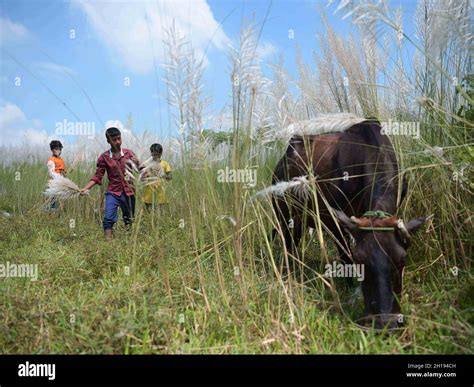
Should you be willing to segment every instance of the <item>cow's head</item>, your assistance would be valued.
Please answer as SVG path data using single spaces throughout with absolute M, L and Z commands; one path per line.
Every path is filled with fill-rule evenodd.
M 423 216 L 405 223 L 395 216 L 372 216 L 358 218 L 354 217 L 350 218 L 340 211 L 336 211 L 336 216 L 341 226 L 355 238 L 355 247 L 352 254 L 355 263 L 364 265 L 365 278 L 362 283 L 362 289 L 365 306 L 365 321 L 371 324 L 374 323 L 376 328 L 396 328 L 401 321 L 399 317 L 400 309 L 399 299 L 402 291 L 402 276 L 407 256 L 407 251 L 412 237 L 428 218 Z

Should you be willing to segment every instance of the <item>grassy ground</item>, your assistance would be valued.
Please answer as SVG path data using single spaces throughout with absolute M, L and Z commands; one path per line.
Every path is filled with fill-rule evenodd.
M 302 279 L 283 280 L 277 269 L 282 253 L 279 243 L 268 240 L 271 223 L 267 203 L 249 204 L 247 191 L 234 185 L 216 183 L 216 168 L 175 170 L 170 190 L 172 202 L 165 214 L 145 214 L 138 205 L 136 223 L 130 232 L 119 225 L 113 243 L 103 241 L 101 226 L 103 188 L 95 188 L 90 196 L 64 203 L 59 214 L 46 214 L 42 209 L 42 197 L 46 176 L 43 165 L 20 165 L 1 169 L 0 210 L 10 212 L 11 217 L 0 216 L 0 262 L 39 264 L 39 276 L 37 282 L 24 278 L 0 278 L 0 352 L 8 353 L 473 353 L 474 289 L 468 254 L 457 241 L 444 238 L 443 224 L 423 230 L 413 243 L 405 273 L 405 286 L 402 304 L 405 326 L 390 336 L 359 328 L 354 322 L 362 314 L 362 296 L 337 280 L 332 287 L 325 286 L 318 275 L 325 272 L 316 241 L 305 241 L 304 260 L 311 268 Z M 436 173 L 423 171 L 413 181 L 414 196 L 430 187 L 431 199 L 424 202 L 409 197 L 409 213 L 433 209 L 426 207 L 441 200 L 442 189 L 436 190 Z M 258 170 L 259 187 L 268 184 L 270 170 L 276 160 L 268 160 Z M 72 173 L 73 181 L 84 184 L 91 173 L 90 169 Z M 336 258 L 333 247 L 329 242 L 329 258 Z M 452 273 L 455 262 L 459 270 L 456 276 Z M 222 215 L 232 215 L 235 224 Z M 435 209 L 438 218 L 445 213 Z
M 0 278 L 0 353 L 474 353 L 473 195 L 473 80 L 469 53 L 470 25 L 469 7 L 454 8 L 445 16 L 435 3 L 424 3 L 415 14 L 415 30 L 424 32 L 416 40 L 401 31 L 401 17 L 379 7 L 360 5 L 352 10 L 362 24 L 358 31 L 360 39 L 339 35 L 327 24 L 320 38 L 321 54 L 314 55 L 317 63 L 305 64 L 297 53 L 298 79 L 289 76 L 283 61 L 276 67 L 271 82 L 264 77 L 256 53 L 263 26 L 243 26 L 240 37 L 229 56 L 232 83 L 230 111 L 233 125 L 214 125 L 230 129 L 221 139 L 232 140 L 231 157 L 220 165 L 208 165 L 201 130 L 206 128 L 204 111 L 212 111 L 203 89 L 204 70 L 193 51 L 185 48 L 186 40 L 171 38 L 167 43 L 165 78 L 171 121 L 184 130 L 178 147 L 184 166 L 176 169 L 169 191 L 172 201 L 165 214 L 145 214 L 138 203 L 136 222 L 129 232 L 119 225 L 113 243 L 103 241 L 101 223 L 105 188 L 95 188 L 91 195 L 64 203 L 58 215 L 44 213 L 45 164 L 23 164 L 0 168 L 0 262 L 39 264 L 39 279 L 34 282 L 24 278 Z M 366 117 L 379 117 L 381 121 L 420 123 L 420 138 L 392 135 L 401 168 L 408 180 L 409 191 L 397 215 L 405 220 L 433 214 L 433 218 L 414 238 L 405 270 L 402 309 L 405 326 L 389 336 L 363 329 L 354 322 L 362 315 L 362 296 L 339 280 L 322 281 L 326 260 L 337 259 L 331 240 L 320 244 L 304 235 L 301 259 L 307 267 L 301 276 L 282 277 L 279 264 L 287 258 L 278 241 L 270 241 L 269 234 L 275 220 L 268 201 L 249 202 L 250 194 L 270 184 L 270 173 L 284 149 L 273 145 L 278 131 L 294 121 L 312 118 L 318 112 L 350 111 Z M 218 183 L 216 169 L 227 166 L 235 168 L 256 167 L 258 175 L 257 188 L 246 189 L 240 184 Z M 72 172 L 71 179 L 83 186 L 93 173 L 93 163 Z M 405 56 L 408 42 L 421 56 Z M 20 147 L 14 151 L 30 159 L 29 148 Z M 336 8 L 345 13 L 349 2 Z M 144 137 L 136 145 L 151 144 Z M 444 23 L 451 18 L 461 23 Z M 270 156 L 261 156 L 265 148 Z

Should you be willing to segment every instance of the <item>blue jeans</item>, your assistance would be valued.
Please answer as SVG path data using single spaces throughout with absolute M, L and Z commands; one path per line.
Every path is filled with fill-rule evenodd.
M 56 197 L 53 196 L 47 200 L 45 204 L 44 209 L 47 212 L 55 212 L 59 210 L 59 203 Z
M 118 218 L 118 207 L 120 207 L 122 211 L 123 218 L 124 224 L 128 226 L 132 223 L 134 214 L 135 206 L 135 195 L 127 196 L 123 193 L 119 196 L 109 192 L 105 194 L 106 197 L 105 210 L 103 222 L 103 226 L 104 230 L 112 229 Z

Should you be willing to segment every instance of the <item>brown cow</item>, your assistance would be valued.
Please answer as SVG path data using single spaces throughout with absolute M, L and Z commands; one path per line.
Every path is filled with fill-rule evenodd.
M 287 249 L 295 256 L 304 226 L 316 228 L 316 200 L 319 206 L 319 219 L 335 237 L 341 258 L 346 263 L 364 264 L 365 276 L 362 285 L 365 307 L 365 321 L 374 322 L 377 328 L 397 326 L 402 288 L 402 276 L 411 237 L 428 218 L 420 217 L 405 224 L 397 218 L 397 209 L 406 191 L 406 183 L 401 184 L 396 155 L 389 138 L 382 134 L 379 121 L 363 120 L 343 130 L 319 134 L 295 134 L 290 140 L 286 153 L 276 166 L 272 181 L 273 185 L 305 176 L 316 177 L 297 190 L 289 190 L 282 196 L 273 196 L 273 205 L 279 219 Z M 355 243 L 352 254 L 348 253 L 346 238 L 348 233 L 354 237 Z

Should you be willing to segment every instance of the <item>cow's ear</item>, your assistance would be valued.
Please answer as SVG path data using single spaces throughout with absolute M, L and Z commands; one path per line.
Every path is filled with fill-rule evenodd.
M 432 214 L 431 216 L 425 217 L 420 217 L 416 219 L 409 221 L 406 225 L 406 227 L 411 237 L 412 236 L 413 236 L 423 224 L 425 224 L 428 220 L 432 218 Z
M 433 215 L 426 217 L 420 217 L 410 221 L 405 224 L 403 221 L 399 220 L 398 228 L 405 244 L 409 246 L 412 236 L 417 232 L 420 227 L 433 217 Z
M 354 235 L 358 229 L 357 219 L 354 217 L 349 218 L 344 212 L 338 210 L 334 210 L 336 218 L 341 227 L 348 232 Z

